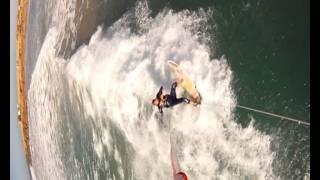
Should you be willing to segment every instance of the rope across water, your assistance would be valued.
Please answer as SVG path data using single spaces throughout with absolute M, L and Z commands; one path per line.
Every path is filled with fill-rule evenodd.
M 244 109 L 260 113 L 268 115 L 275 117 L 282 118 L 280 119 L 285 119 L 291 121 L 301 124 L 303 124 L 309 126 L 310 126 L 310 123 L 300 120 L 284 116 L 272 113 L 259 110 L 252 108 L 247 107 L 239 105 L 236 106 L 239 108 Z

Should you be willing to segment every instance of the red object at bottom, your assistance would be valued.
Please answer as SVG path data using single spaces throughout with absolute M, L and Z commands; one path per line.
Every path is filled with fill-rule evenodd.
M 188 180 L 187 175 L 183 172 L 179 172 L 175 175 L 174 180 Z

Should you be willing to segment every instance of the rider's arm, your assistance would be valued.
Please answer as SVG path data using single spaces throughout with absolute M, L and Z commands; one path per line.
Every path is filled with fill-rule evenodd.
M 162 93 L 163 89 L 163 86 L 161 86 L 159 91 L 156 96 L 157 99 L 161 99 L 161 97 L 159 96 L 161 96 L 163 92 Z

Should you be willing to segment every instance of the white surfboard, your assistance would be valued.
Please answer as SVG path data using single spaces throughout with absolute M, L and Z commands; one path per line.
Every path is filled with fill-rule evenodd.
M 177 80 L 176 80 L 179 87 L 183 88 L 187 93 L 190 97 L 190 99 L 193 105 L 196 105 L 201 104 L 201 96 L 192 80 L 191 79 L 179 66 L 179 65 L 174 62 L 169 60 L 168 63 L 169 67 L 172 69 L 176 76 Z

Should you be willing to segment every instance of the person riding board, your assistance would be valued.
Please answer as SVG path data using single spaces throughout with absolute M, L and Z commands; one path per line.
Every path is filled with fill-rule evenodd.
M 161 114 L 163 113 L 162 108 L 164 107 L 168 108 L 181 103 L 184 102 L 188 104 L 190 103 L 190 100 L 189 99 L 184 97 L 178 98 L 176 96 L 176 92 L 177 82 L 175 82 L 171 85 L 171 89 L 170 94 L 163 95 L 163 86 L 160 87 L 160 89 L 156 95 L 156 98 L 152 100 L 152 104 L 158 107 L 159 111 Z M 182 172 L 180 169 L 177 159 L 173 150 L 173 148 L 171 145 L 170 155 L 171 153 L 171 164 L 172 166 L 173 180 L 188 180 L 186 173 Z M 171 137 L 170 139 L 170 144 L 171 142 Z
M 163 88 L 161 85 L 160 89 L 157 94 L 155 99 L 152 100 L 152 104 L 158 107 L 159 111 L 162 115 L 163 112 L 162 109 L 163 107 L 168 108 L 174 106 L 183 102 L 187 103 L 188 105 L 190 102 L 190 100 L 184 97 L 178 98 L 176 96 L 176 92 L 177 82 L 174 82 L 171 87 L 171 89 L 170 94 L 163 95 Z

